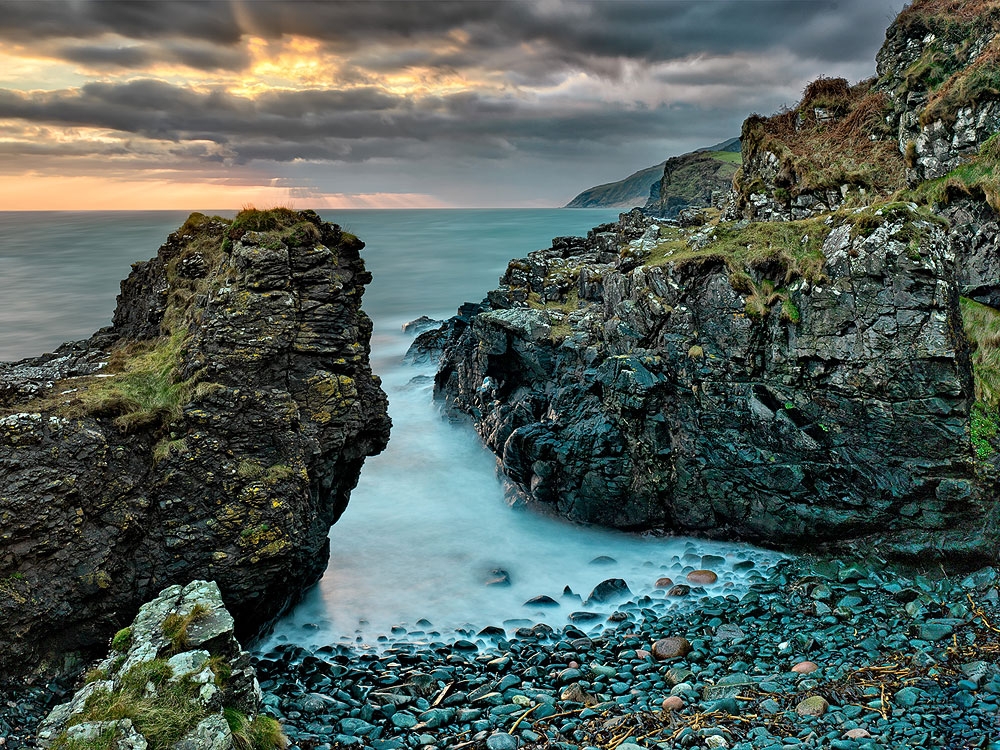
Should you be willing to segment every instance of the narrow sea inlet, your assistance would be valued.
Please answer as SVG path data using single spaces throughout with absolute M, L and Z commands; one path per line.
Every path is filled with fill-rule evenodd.
M 450 316 L 463 301 L 478 301 L 496 282 L 509 260 L 548 244 L 553 236 L 586 233 L 592 226 L 618 218 L 613 210 L 418 210 L 322 212 L 325 219 L 339 223 L 368 243 L 363 255 L 374 279 L 364 295 L 364 309 L 373 318 L 372 363 L 388 394 L 394 426 L 388 450 L 367 461 L 346 513 L 331 531 L 331 560 L 323 579 L 260 646 L 263 651 L 280 642 L 311 648 L 340 643 L 375 648 L 399 641 L 416 642 L 471 637 L 489 625 L 509 631 L 541 621 L 559 628 L 575 613 L 590 612 L 599 616 L 574 615 L 577 626 L 587 630 L 601 625 L 618 602 L 582 603 L 602 580 L 622 578 L 646 606 L 663 610 L 693 599 L 668 598 L 654 582 L 667 576 L 679 583 L 709 555 L 719 579 L 709 593 L 739 593 L 747 580 L 776 556 L 741 545 L 640 537 L 580 527 L 505 506 L 493 456 L 485 450 L 470 425 L 447 421 L 431 399 L 432 366 L 404 365 L 402 357 L 413 336 L 402 332 L 403 323 L 423 315 L 441 319 Z M 0 360 L 32 356 L 88 334 L 109 322 L 118 285 L 132 262 L 152 257 L 165 236 L 184 221 L 184 212 L 123 212 L 115 213 L 0 213 Z M 550 597 L 556 604 L 525 606 L 534 597 Z M 488 582 L 507 577 L 509 585 Z

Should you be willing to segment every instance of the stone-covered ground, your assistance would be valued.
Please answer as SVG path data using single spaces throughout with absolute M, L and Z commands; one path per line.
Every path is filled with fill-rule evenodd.
M 264 712 L 280 719 L 295 748 L 314 750 L 339 747 L 476 749 L 533 748 L 730 748 L 780 750 L 800 748 L 1000 748 L 1000 576 L 990 567 L 963 578 L 934 573 L 922 576 L 827 562 L 784 561 L 760 577 L 745 596 L 697 596 L 697 589 L 668 611 L 646 597 L 625 601 L 600 632 L 592 621 L 554 631 L 542 624 L 507 636 L 499 628 L 445 642 L 427 625 L 424 636 L 394 634 L 395 641 L 377 651 L 338 645 L 310 653 L 289 644 L 259 657 L 256 664 L 264 695 Z M 53 683 L 0 691 L 0 748 L 33 747 L 34 727 L 68 687 Z M 400 641 L 405 637 L 426 639 L 421 647 Z
M 784 561 L 754 584 L 746 596 L 693 597 L 671 611 L 653 610 L 649 598 L 626 601 L 601 632 L 570 625 L 557 632 L 541 625 L 507 636 L 489 629 L 463 640 L 418 646 L 397 643 L 376 652 L 335 645 L 311 654 L 289 644 L 266 654 L 257 663 L 267 713 L 280 718 L 295 748 L 325 750 L 332 747 L 417 748 L 541 748 L 631 750 L 637 748 L 728 748 L 783 750 L 798 748 L 1000 748 L 1000 614 L 997 572 L 989 567 L 964 578 L 911 575 L 836 563 Z

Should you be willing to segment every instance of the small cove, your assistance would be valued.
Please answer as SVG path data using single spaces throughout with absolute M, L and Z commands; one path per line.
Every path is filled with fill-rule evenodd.
M 401 640 L 470 637 L 486 626 L 502 626 L 508 631 L 527 623 L 565 624 L 570 613 L 584 610 L 602 615 L 579 626 L 596 628 L 615 605 L 584 606 L 578 598 L 563 597 L 564 586 L 583 598 L 602 580 L 622 577 L 648 607 L 691 606 L 698 597 L 669 601 L 653 584 L 662 575 L 681 583 L 687 570 L 702 566 L 702 555 L 715 555 L 720 580 L 708 593 L 739 593 L 748 578 L 732 566 L 751 560 L 759 569 L 776 556 L 746 546 L 688 540 L 644 538 L 580 527 L 505 506 L 493 456 L 483 448 L 470 425 L 447 422 L 431 399 L 428 369 L 404 365 L 401 358 L 413 336 L 401 332 L 402 324 L 421 315 L 444 319 L 465 300 L 477 300 L 495 285 L 508 260 L 548 244 L 552 236 L 584 233 L 592 226 L 616 218 L 616 211 L 505 210 L 321 212 L 367 241 L 364 257 L 374 278 L 364 297 L 364 308 L 373 319 L 372 364 L 389 395 L 394 427 L 389 449 L 368 461 L 345 515 L 331 530 L 331 561 L 325 577 L 259 647 L 288 642 L 311 648 L 342 642 L 375 647 Z M 50 350 L 63 341 L 84 337 L 109 321 L 118 284 L 132 262 L 151 257 L 168 232 L 184 221 L 184 212 L 0 214 L 0 278 L 2 285 L 0 359 L 14 359 Z M 559 607 L 525 607 L 522 603 L 541 594 L 554 598 Z M 511 586 L 485 585 L 496 568 L 507 572 Z M 614 560 L 600 565 L 590 562 L 601 557 Z

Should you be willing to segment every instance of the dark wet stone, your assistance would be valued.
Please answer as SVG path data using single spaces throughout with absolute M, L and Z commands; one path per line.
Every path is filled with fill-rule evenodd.
M 540 595 L 532 598 L 525 602 L 524 606 L 557 607 L 561 604 L 549 596 L 545 595 Z

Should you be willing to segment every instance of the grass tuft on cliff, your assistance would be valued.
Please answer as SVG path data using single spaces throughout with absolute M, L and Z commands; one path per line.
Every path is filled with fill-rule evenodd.
M 293 245 L 311 244 L 321 239 L 321 232 L 315 224 L 305 219 L 302 213 L 286 207 L 278 207 L 264 210 L 246 206 L 233 219 L 226 234 L 227 240 L 233 242 L 240 240 L 249 232 L 267 233 L 272 239 Z M 223 247 L 228 249 L 228 242 Z
M 953 123 L 960 109 L 1000 95 L 1000 40 L 994 38 L 970 65 L 972 41 L 983 36 L 987 30 L 1000 30 L 1000 0 L 916 0 L 899 14 L 896 24 L 908 38 L 929 38 L 920 55 L 904 73 L 904 88 L 908 91 L 925 91 L 929 96 L 928 104 L 920 113 L 920 125 L 926 125 L 938 120 Z
M 884 123 L 891 106 L 885 93 L 873 90 L 874 78 L 850 86 L 845 79 L 820 78 L 808 85 L 798 106 L 770 117 L 753 114 L 745 120 L 741 136 L 744 162 L 751 162 L 765 152 L 771 152 L 778 158 L 777 197 L 787 202 L 801 194 L 839 188 L 843 185 L 877 195 L 888 195 L 904 185 L 903 163 L 894 139 Z M 756 181 L 746 182 L 741 172 L 733 179 L 740 201 L 745 202 L 752 193 L 766 192 L 766 186 Z
M 923 182 L 915 188 L 901 193 L 900 197 L 923 205 L 936 206 L 943 206 L 958 198 L 971 197 L 985 200 L 996 212 L 1000 213 L 1000 134 L 994 134 L 980 146 L 979 154 L 940 178 Z
M 821 248 L 831 229 L 821 218 L 787 222 L 753 222 L 748 224 L 721 222 L 715 227 L 711 239 L 702 246 L 691 246 L 686 242 L 683 230 L 667 227 L 661 228 L 661 240 L 645 261 L 647 265 L 703 263 L 715 260 L 724 262 L 733 274 L 741 273 L 748 283 L 754 283 L 747 271 L 759 273 L 783 286 L 799 277 L 811 282 L 820 281 L 825 260 Z
M 971 441 L 977 457 L 984 459 L 991 457 L 996 451 L 995 443 L 1000 427 L 1000 342 L 1000 311 L 962 296 L 960 303 L 963 327 L 971 346 L 975 394 L 975 402 L 971 416 Z

